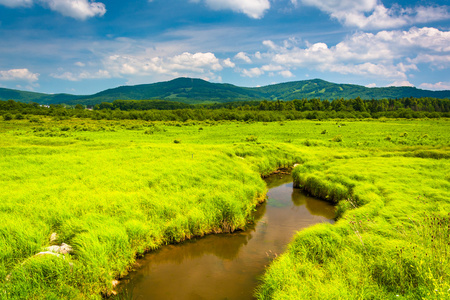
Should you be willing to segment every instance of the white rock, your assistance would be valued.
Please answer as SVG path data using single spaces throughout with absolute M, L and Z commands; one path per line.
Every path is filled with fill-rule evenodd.
M 73 250 L 73 248 L 71 246 L 64 243 L 62 243 L 60 249 L 59 248 L 59 253 L 63 254 L 67 254 L 72 252 Z

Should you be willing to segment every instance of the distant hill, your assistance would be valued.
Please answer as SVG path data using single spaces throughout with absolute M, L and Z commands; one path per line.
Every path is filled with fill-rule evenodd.
M 110 89 L 91 95 L 81 96 L 66 94 L 45 94 L 0 88 L 0 100 L 12 100 L 24 102 L 36 102 L 40 104 L 77 104 L 94 105 L 103 102 L 112 102 L 116 100 L 133 100 L 156 99 L 192 104 L 201 103 L 222 103 L 238 101 L 265 100 L 285 100 L 318 98 L 331 100 L 340 98 L 349 99 L 359 97 L 363 99 L 374 99 L 393 98 L 416 97 L 450 98 L 450 91 L 435 91 L 423 90 L 412 87 L 398 87 L 368 88 L 363 86 L 348 84 L 337 84 L 317 79 L 282 83 L 254 88 L 239 87 L 231 84 L 212 83 L 201 79 L 185 78 L 178 78 L 171 81 L 131 86 L 122 86 Z
M 30 102 L 35 102 L 41 104 L 66 103 L 75 100 L 85 96 L 65 94 L 50 94 L 31 92 L 4 88 L 0 88 L 0 100 L 12 100 L 29 103 Z
M 337 84 L 318 79 L 283 83 L 265 86 L 257 89 L 265 94 L 271 99 L 275 99 L 290 100 L 308 98 L 306 99 L 316 98 L 332 100 L 341 98 L 348 99 L 353 99 L 357 97 L 368 100 L 373 99 L 378 99 L 389 98 L 393 99 L 397 98 L 414 97 L 419 98 L 423 97 L 444 98 L 450 98 L 450 91 L 434 91 L 418 89 L 414 87 L 391 87 L 369 88 L 363 86 L 350 84 Z

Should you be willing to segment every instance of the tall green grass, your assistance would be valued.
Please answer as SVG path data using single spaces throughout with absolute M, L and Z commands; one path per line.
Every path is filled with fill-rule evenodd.
M 266 274 L 258 291 L 258 299 L 386 299 L 393 298 L 416 299 L 450 299 L 450 184 L 449 177 L 450 163 L 445 159 L 436 159 L 432 154 L 430 158 L 400 157 L 360 157 L 323 161 L 310 161 L 294 169 L 293 176 L 296 185 L 315 196 L 338 204 L 338 222 L 334 225 L 319 225 L 298 233 L 286 253 L 273 263 Z
M 435 240 L 419 245 L 427 235 L 419 230 L 431 213 L 442 218 L 449 205 L 448 147 L 450 140 L 447 120 L 406 121 L 402 120 L 360 121 L 301 121 L 265 123 L 214 121 L 161 122 L 38 118 L 0 122 L 0 269 L 0 297 L 8 299 L 97 299 L 113 290 L 112 280 L 124 276 L 139 255 L 163 245 L 206 234 L 245 228 L 252 210 L 264 198 L 266 187 L 261 177 L 278 168 L 300 164 L 295 173 L 296 183 L 311 193 L 328 200 L 339 202 L 339 220 L 335 226 L 319 226 L 298 234 L 287 253 L 271 267 L 260 291 L 260 297 L 295 298 L 315 289 L 344 298 L 365 295 L 434 295 L 434 287 L 440 293 L 448 280 L 448 269 L 435 270 L 430 259 Z M 51 245 L 62 243 L 73 245 L 73 253 L 63 257 L 34 255 Z M 420 246 L 424 253 L 414 266 L 421 275 L 413 280 L 405 254 Z M 392 287 L 397 278 L 406 278 L 401 289 Z M 56 231 L 58 240 L 51 242 L 50 237 Z M 378 258 L 366 266 L 367 257 Z M 412 292 L 415 286 L 420 287 L 419 292 Z M 333 138 L 340 135 L 340 142 Z

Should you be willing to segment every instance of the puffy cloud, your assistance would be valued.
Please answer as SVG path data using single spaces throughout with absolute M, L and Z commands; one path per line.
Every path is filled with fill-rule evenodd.
M 446 6 L 427 6 L 429 7 L 420 6 L 404 9 L 397 5 L 393 5 L 391 8 L 387 8 L 381 3 L 376 0 L 343 0 L 339 1 L 331 0 L 323 0 L 319 1 L 313 0 L 302 0 L 303 4 L 316 7 L 321 10 L 329 14 L 332 18 L 336 19 L 341 23 L 350 26 L 366 29 L 396 28 L 407 25 L 419 23 L 424 23 L 432 21 L 446 20 L 450 18 L 450 14 Z
M 226 67 L 233 68 L 235 67 L 235 63 L 234 63 L 229 59 L 231 58 L 226 58 L 228 59 L 223 60 L 223 66 Z
M 263 17 L 265 11 L 270 8 L 270 4 L 269 0 L 204 0 L 207 5 L 211 8 L 215 10 L 221 10 L 228 9 L 236 12 L 243 13 L 252 18 L 258 19 Z M 198 2 L 197 0 L 193 2 Z
M 282 70 L 284 71 L 280 71 L 278 74 L 286 78 L 296 77 L 288 70 Z
M 423 63 L 427 63 L 434 67 L 438 69 L 444 69 L 450 67 L 450 55 L 446 55 L 428 54 L 418 54 L 416 58 L 412 59 L 411 62 L 416 64 Z
M 352 74 L 372 77 L 387 78 L 393 78 L 406 79 L 406 74 L 399 70 L 398 66 L 392 65 L 387 65 L 370 63 L 354 64 L 337 64 L 325 65 L 321 66 L 322 71 L 329 71 L 344 74 Z
M 234 67 L 234 63 L 227 59 L 222 62 L 211 52 L 204 53 L 200 52 L 192 54 L 193 53 L 185 52 L 181 54 L 173 56 L 153 56 L 147 53 L 132 55 L 112 55 L 106 58 L 104 62 L 105 67 L 112 76 L 120 77 L 124 75 L 143 76 L 151 76 L 155 74 L 174 76 L 195 76 L 205 78 L 211 78 L 218 79 L 214 72 L 221 71 L 224 67 Z
M 425 23 L 429 22 L 434 21 L 449 19 L 450 15 L 447 9 L 447 7 L 427 7 L 419 6 L 421 7 L 417 7 L 415 13 L 416 13 L 414 22 L 415 21 L 421 23 Z
M 356 74 L 368 76 L 382 76 L 386 78 L 396 78 L 404 81 L 408 72 L 414 70 L 418 70 L 417 63 L 430 63 L 442 68 L 450 66 L 450 31 L 443 31 L 433 28 L 412 28 L 408 31 L 381 31 L 376 34 L 359 32 L 352 35 L 336 45 L 330 47 L 324 43 L 307 44 L 304 48 L 291 45 L 287 47 L 277 45 L 271 41 L 262 42 L 269 48 L 269 53 L 274 64 L 288 68 L 304 67 L 324 71 L 330 71 L 345 74 Z
M 40 74 L 31 72 L 27 69 L 25 68 L 23 69 L 13 69 L 5 71 L 0 71 L 0 80 L 5 81 L 24 81 L 33 82 L 38 81 L 39 77 Z
M 50 9 L 58 12 L 65 16 L 66 16 L 81 20 L 96 16 L 102 16 L 106 13 L 106 9 L 104 4 L 100 2 L 94 2 L 87 0 L 40 0 L 47 4 L 50 8 Z
M 283 69 L 283 67 L 282 66 L 272 65 L 265 65 L 260 68 L 255 67 L 250 69 L 243 69 L 242 72 L 242 76 L 251 78 L 258 77 L 266 73 L 267 71 L 269 76 L 275 76 L 275 72 L 277 72 L 277 74 L 282 76 L 286 78 L 294 77 L 294 76 L 291 71 Z
M 271 65 L 265 65 L 261 67 L 261 70 L 264 71 L 268 72 L 279 71 L 283 70 L 283 67 L 279 65 L 275 65 L 269 64 Z
M 419 87 L 423 89 L 434 90 L 450 90 L 450 82 L 438 82 L 433 84 L 431 83 L 422 83 Z
M 415 86 L 408 81 L 396 81 L 392 83 L 387 86 L 401 87 L 405 87 L 403 86 L 409 87 L 413 87 Z
M 252 60 L 243 52 L 238 52 L 240 53 L 236 54 L 234 58 L 237 59 L 241 60 L 247 63 L 252 63 Z
M 366 87 L 371 88 L 378 86 L 375 84 L 377 83 L 371 83 L 367 85 L 366 86 Z
M 52 10 L 61 13 L 62 15 L 70 17 L 81 20 L 84 20 L 88 18 L 98 16 L 102 16 L 106 13 L 106 9 L 104 4 L 100 2 L 94 2 L 90 0 L 0 0 L 0 5 L 2 5 L 13 8 L 16 7 L 27 7 L 31 6 L 35 3 L 48 7 Z
M 248 70 L 246 69 L 243 70 L 242 73 L 243 76 L 252 78 L 254 77 L 258 77 L 265 73 L 260 69 L 255 67 Z

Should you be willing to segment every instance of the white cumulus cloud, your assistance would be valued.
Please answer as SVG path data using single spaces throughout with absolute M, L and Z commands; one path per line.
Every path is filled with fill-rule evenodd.
M 355 74 L 367 76 L 381 76 L 385 78 L 394 78 L 398 80 L 406 80 L 408 72 L 419 70 L 417 64 L 424 63 L 441 68 L 450 67 L 450 31 L 443 31 L 433 28 L 412 28 L 408 31 L 381 31 L 376 34 L 360 32 L 354 34 L 334 46 L 329 46 L 323 43 L 306 44 L 306 48 L 292 45 L 284 46 L 277 45 L 271 41 L 264 41 L 263 44 L 269 48 L 265 56 L 271 56 L 272 63 L 287 69 L 300 67 L 345 74 Z
M 229 59 L 231 58 L 228 58 L 224 60 L 223 59 L 223 63 L 224 67 L 234 68 L 235 67 L 235 63 L 234 63 Z
M 282 70 L 284 71 L 280 71 L 278 74 L 286 78 L 288 78 L 295 77 L 293 73 L 291 71 L 287 70 Z
M 29 7 L 36 3 L 59 13 L 65 16 L 74 18 L 80 20 L 84 20 L 91 17 L 99 16 L 103 16 L 106 12 L 105 4 L 100 2 L 96 2 L 89 0 L 0 0 L 0 5 L 2 5 L 13 8 L 18 7 Z
M 113 76 L 117 77 L 130 76 L 137 76 L 141 77 L 152 76 L 155 74 L 177 77 L 182 76 L 220 79 L 215 73 L 222 70 L 225 67 L 234 67 L 234 63 L 230 59 L 226 59 L 221 62 L 213 53 L 208 52 L 204 53 L 202 52 L 192 53 L 186 52 L 172 56 L 153 56 L 144 51 L 144 53 L 131 55 L 119 54 L 111 55 L 104 60 L 105 69 Z
M 423 89 L 434 90 L 450 90 L 450 82 L 438 82 L 433 84 L 431 83 L 422 83 L 419 87 Z
M 388 86 L 401 87 L 414 87 L 414 85 L 410 83 L 411 82 L 404 80 L 406 81 L 396 81 L 388 85 Z
M 264 74 L 264 71 L 260 69 L 255 67 L 256 68 L 246 69 L 242 70 L 242 75 L 246 77 L 250 77 L 250 78 L 262 76 L 260 75 Z
M 264 13 L 270 8 L 270 4 L 269 0 L 204 0 L 205 3 L 211 8 L 215 10 L 231 10 L 236 12 L 243 13 L 250 17 L 255 19 L 259 19 L 263 17 Z M 198 2 L 197 0 L 193 2 Z
M 100 2 L 95 2 L 87 0 L 39 0 L 48 5 L 51 10 L 56 11 L 62 14 L 62 15 L 70 17 L 81 20 L 96 16 L 102 16 L 106 13 L 106 9 L 104 4 Z
M 447 6 L 417 6 L 413 8 L 403 8 L 398 5 L 394 5 L 389 8 L 385 7 L 380 1 L 374 0 L 343 0 L 339 1 L 333 0 L 323 0 L 319 1 L 313 0 L 301 0 L 303 4 L 316 7 L 321 10 L 327 13 L 333 18 L 345 25 L 365 29 L 381 29 L 396 28 L 407 25 L 450 19 L 450 14 Z
M 242 52 L 238 52 L 240 53 L 236 54 L 234 58 L 237 59 L 241 60 L 247 63 L 252 63 L 252 60 L 248 57 L 246 53 Z
M 31 72 L 27 69 L 26 68 L 22 69 L 12 69 L 5 71 L 0 71 L 0 80 L 5 81 L 27 81 L 31 83 L 37 81 L 38 81 L 39 77 L 40 74 Z

